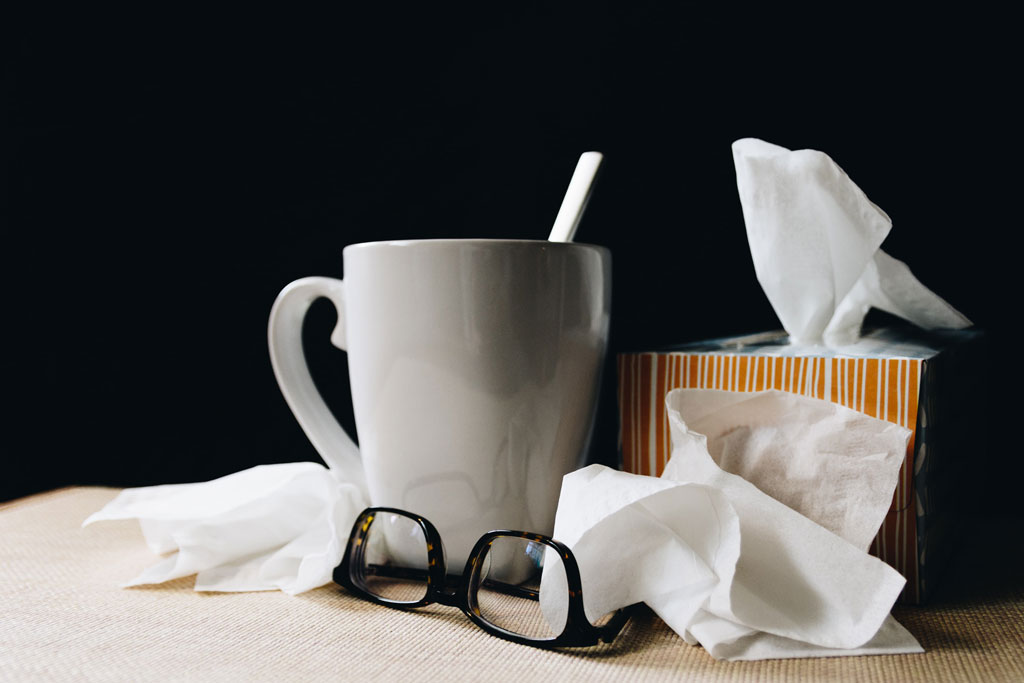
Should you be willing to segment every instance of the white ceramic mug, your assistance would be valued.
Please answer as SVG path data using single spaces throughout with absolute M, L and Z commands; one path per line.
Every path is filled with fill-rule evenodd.
M 562 476 L 583 464 L 592 428 L 609 330 L 611 291 L 611 253 L 605 248 L 575 243 L 511 240 L 417 240 L 356 244 L 343 249 L 345 280 L 310 276 L 287 285 L 275 302 L 269 321 L 269 346 L 274 371 L 287 402 L 320 455 L 345 480 L 364 481 L 372 504 L 406 509 L 432 520 L 443 537 L 451 570 L 460 571 L 476 539 L 489 529 L 508 528 L 551 534 Z M 338 309 L 338 322 L 330 341 L 347 351 L 359 449 L 338 425 L 314 387 L 302 353 L 301 324 L 310 304 L 319 297 L 328 297 Z

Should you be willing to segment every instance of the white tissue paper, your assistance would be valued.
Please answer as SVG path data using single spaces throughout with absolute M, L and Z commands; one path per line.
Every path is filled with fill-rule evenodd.
M 863 551 L 888 507 L 909 434 L 906 429 L 819 400 L 776 392 L 745 394 L 705 390 L 675 390 L 666 397 L 673 443 L 672 456 L 661 478 L 629 474 L 594 465 L 565 476 L 553 535 L 571 547 L 580 565 L 585 607 L 589 619 L 643 601 L 689 643 L 702 645 L 713 657 L 731 660 L 922 652 L 914 638 L 888 614 L 906 581 L 895 570 Z M 565 580 L 555 573 L 545 574 L 540 593 L 546 617 L 558 624 L 563 608 L 543 600 L 554 583 Z M 802 496 L 808 478 L 820 477 L 814 495 Z M 788 499 L 800 512 L 768 495 L 762 488 Z M 737 468 L 751 481 L 722 469 Z M 843 538 L 822 525 L 834 527 Z
M 717 659 L 747 659 L 920 652 L 919 644 L 888 613 L 906 581 L 895 570 L 864 552 L 888 507 L 910 431 L 827 402 L 781 392 L 737 393 L 709 390 L 675 390 L 666 397 L 674 450 L 662 478 L 638 476 L 593 465 L 564 477 L 554 536 L 571 547 L 579 562 L 587 617 L 593 619 L 619 608 L 643 601 L 688 642 L 701 644 Z M 84 523 L 138 518 L 147 544 L 155 553 L 172 553 L 124 585 L 154 584 L 194 574 L 196 591 L 282 590 L 293 595 L 329 583 L 344 551 L 351 525 L 367 503 L 359 484 L 340 480 L 335 472 L 313 462 L 259 466 L 205 483 L 127 489 Z M 565 581 L 564 572 L 544 572 L 541 605 L 551 623 L 564 623 L 565 605 L 549 605 L 550 586 Z
M 732 143 L 740 201 L 757 277 L 782 324 L 794 342 L 838 346 L 856 342 L 864 317 L 872 306 L 904 318 L 925 329 L 947 328 L 962 329 L 972 322 L 919 282 L 906 265 L 879 249 L 892 226 L 890 218 L 865 195 L 833 160 L 819 150 L 791 150 L 749 137 Z
M 304 462 L 258 466 L 207 482 L 126 489 L 82 525 L 108 520 L 138 519 L 147 544 L 154 553 L 173 553 L 122 586 L 156 584 L 196 573 L 195 591 L 245 591 L 280 590 L 294 595 L 331 582 L 333 569 L 340 563 L 351 527 L 366 504 L 359 485 L 339 481 L 332 472 L 320 464 Z

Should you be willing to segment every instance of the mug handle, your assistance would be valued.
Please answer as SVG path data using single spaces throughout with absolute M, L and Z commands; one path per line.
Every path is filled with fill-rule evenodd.
M 302 345 L 302 324 L 311 303 L 322 296 L 331 300 L 337 310 L 338 320 L 330 341 L 344 351 L 346 347 L 344 284 L 342 280 L 324 277 L 306 277 L 288 284 L 279 294 L 271 310 L 268 326 L 268 343 L 271 361 L 275 376 L 286 401 L 309 440 L 339 480 L 356 484 L 366 494 L 365 476 L 357 446 L 337 422 L 314 385 L 305 358 Z

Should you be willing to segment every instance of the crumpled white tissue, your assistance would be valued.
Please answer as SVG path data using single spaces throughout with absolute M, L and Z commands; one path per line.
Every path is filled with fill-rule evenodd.
M 896 571 L 863 552 L 888 505 L 909 434 L 906 429 L 826 402 L 780 392 L 738 393 L 709 390 L 675 390 L 666 398 L 672 432 L 673 454 L 661 479 L 591 466 L 564 477 L 553 535 L 571 547 L 580 565 L 586 613 L 593 620 L 618 608 L 644 601 L 689 643 L 701 643 L 714 658 L 745 659 L 921 652 L 919 644 L 887 613 L 906 582 Z M 127 489 L 84 523 L 138 518 L 148 546 L 156 553 L 173 553 L 124 585 L 152 584 L 196 574 L 196 591 L 282 590 L 293 595 L 329 583 L 344 551 L 349 529 L 367 503 L 360 487 L 315 462 L 259 466 L 205 483 Z M 565 606 L 546 601 L 552 582 L 565 581 L 565 573 L 544 572 L 541 607 L 552 623 L 563 623 Z
M 898 424 L 874 418 L 832 402 L 781 391 L 738 392 L 707 389 L 684 389 L 671 393 L 669 408 L 684 417 L 688 429 L 705 436 L 710 456 L 721 469 L 753 483 L 762 491 L 865 551 L 869 548 L 890 507 L 911 432 Z
M 580 565 L 585 609 L 590 620 L 631 604 L 643 601 L 690 644 L 700 643 L 713 657 L 728 660 L 922 652 L 918 642 L 888 614 L 906 581 L 898 572 L 865 552 L 862 527 L 878 514 L 860 512 L 849 527 L 856 545 L 763 492 L 757 485 L 716 465 L 711 453 L 762 453 L 761 464 L 767 470 L 782 468 L 802 478 L 807 464 L 801 456 L 788 463 L 782 444 L 787 437 L 803 439 L 785 419 L 773 435 L 757 426 L 730 445 L 715 442 L 730 439 L 730 430 L 722 428 L 730 413 L 741 426 L 754 414 L 766 413 L 765 402 L 822 414 L 819 400 L 767 392 L 736 404 L 705 390 L 676 390 L 666 397 L 672 435 L 672 456 L 661 478 L 629 474 L 594 465 L 565 476 L 553 536 L 570 546 Z M 821 418 L 841 431 L 851 429 L 859 435 L 835 442 L 832 452 L 823 431 L 811 440 L 823 447 L 820 459 L 855 459 L 855 467 L 890 471 L 889 452 L 906 447 L 907 429 L 869 424 L 882 422 L 835 405 L 838 413 Z M 831 493 L 847 505 L 862 487 L 848 487 L 848 476 L 826 477 Z M 554 623 L 559 623 L 561 607 L 543 600 L 560 575 L 545 573 L 541 589 L 543 612 Z M 688 411 L 693 411 L 695 423 L 714 426 L 714 439 L 691 428 Z M 758 466 L 744 473 L 758 481 Z M 766 479 L 778 481 L 778 471 Z
M 738 190 L 756 275 L 782 324 L 794 342 L 838 346 L 855 343 L 865 316 L 871 306 L 901 317 L 925 329 L 948 328 L 959 329 L 970 326 L 972 322 L 919 282 L 905 264 L 879 249 L 892 226 L 890 218 L 866 196 L 831 158 L 818 150 L 792 150 L 749 137 L 732 143 Z
M 154 553 L 173 553 L 122 586 L 156 584 L 196 573 L 195 591 L 246 591 L 279 590 L 293 595 L 330 583 L 333 570 L 340 562 L 351 526 L 366 504 L 359 485 L 340 481 L 331 471 L 317 463 L 303 462 L 258 466 L 203 483 L 167 485 L 126 489 L 82 525 L 108 520 L 138 519 L 146 542 Z

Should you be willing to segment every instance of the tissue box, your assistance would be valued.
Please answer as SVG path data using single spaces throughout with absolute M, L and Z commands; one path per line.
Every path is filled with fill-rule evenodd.
M 891 507 L 869 551 L 908 578 L 900 601 L 921 605 L 926 600 L 952 548 L 951 537 L 959 518 L 958 502 L 977 469 L 978 436 L 982 430 L 983 393 L 981 368 L 985 335 L 975 330 L 925 332 L 915 328 L 893 327 L 869 331 L 855 344 L 837 349 L 789 344 L 784 331 L 698 342 L 652 352 L 619 353 L 617 360 L 621 468 L 634 473 L 659 476 L 670 454 L 669 426 L 664 404 L 665 393 L 676 388 L 709 388 L 736 391 L 783 390 L 831 401 L 908 428 L 912 434 Z

